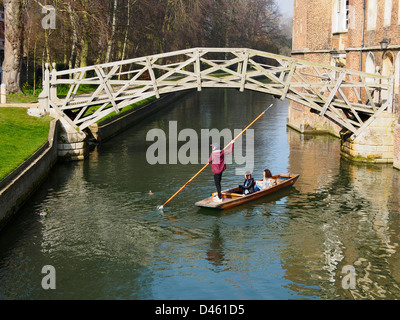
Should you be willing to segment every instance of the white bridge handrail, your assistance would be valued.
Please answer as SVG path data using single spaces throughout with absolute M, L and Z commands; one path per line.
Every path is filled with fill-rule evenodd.
M 282 99 L 289 99 L 307 106 L 322 116 L 326 117 L 352 132 L 354 138 L 371 123 L 374 118 L 384 111 L 392 112 L 394 84 L 393 76 L 389 77 L 336 67 L 274 54 L 257 50 L 242 48 L 194 48 L 73 69 L 57 71 L 54 64 L 51 72 L 47 63 L 40 100 L 43 108 L 52 108 L 73 127 L 82 130 L 114 111 L 118 113 L 124 107 L 150 97 L 158 97 L 162 94 L 191 89 L 201 90 L 210 87 L 235 88 L 241 91 L 247 89 L 271 94 Z M 85 94 L 77 94 L 81 85 L 89 85 L 93 91 Z M 69 91 L 63 96 L 57 94 L 57 87 L 65 86 Z

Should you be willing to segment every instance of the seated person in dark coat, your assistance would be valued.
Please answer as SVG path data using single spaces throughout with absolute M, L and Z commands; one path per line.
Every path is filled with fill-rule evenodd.
M 249 194 L 254 192 L 255 181 L 254 180 L 252 177 L 250 172 L 248 171 L 246 171 L 245 176 L 245 180 L 243 185 L 239 185 L 240 190 L 242 193 L 243 194 Z

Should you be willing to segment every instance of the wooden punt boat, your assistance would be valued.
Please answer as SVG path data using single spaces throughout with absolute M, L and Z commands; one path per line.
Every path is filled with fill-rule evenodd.
M 203 200 L 196 202 L 195 205 L 199 207 L 218 209 L 226 209 L 234 207 L 242 204 L 274 193 L 285 188 L 292 186 L 296 182 L 299 177 L 298 173 L 294 175 L 284 174 L 281 174 L 271 177 L 276 180 L 277 184 L 266 189 L 259 191 L 246 195 L 239 193 L 239 187 L 223 191 L 222 192 L 222 202 L 214 201 L 213 196 L 216 194 L 213 194 L 209 197 Z

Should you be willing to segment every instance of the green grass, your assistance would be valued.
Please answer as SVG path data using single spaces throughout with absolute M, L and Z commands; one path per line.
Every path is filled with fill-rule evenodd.
M 42 90 L 42 88 L 37 88 L 34 93 L 32 88 L 26 83 L 23 87 L 23 93 L 15 94 L 11 94 L 13 93 L 7 95 L 7 103 L 38 103 L 38 96 Z M 84 84 L 79 87 L 76 94 L 81 94 L 93 92 L 97 86 L 88 85 Z M 57 94 L 59 98 L 63 98 L 63 97 L 67 96 L 70 86 L 68 85 L 61 85 L 57 87 Z
M 38 102 L 38 97 L 34 95 L 30 94 L 26 94 L 20 93 L 22 94 L 9 94 L 7 97 L 7 103 L 34 103 Z
M 39 89 L 36 90 L 36 94 L 33 94 L 33 90 L 24 88 L 24 93 L 14 94 L 9 94 L 7 97 L 7 103 L 37 103 L 38 101 L 38 94 L 43 90 Z M 69 90 L 69 86 L 65 85 L 61 85 L 57 87 L 57 94 L 59 98 L 63 98 L 63 97 L 67 96 Z M 88 85 L 81 85 L 78 90 L 76 94 L 80 94 L 89 93 L 94 91 L 96 87 L 95 87 Z
M 48 138 L 51 117 L 46 117 L 38 118 L 27 115 L 27 109 L 23 108 L 0 108 L 0 180 L 2 179 L 10 173 L 28 158 L 46 142 Z
M 119 114 L 118 114 L 114 111 L 107 115 L 97 122 L 98 123 L 111 119 L 122 114 L 123 113 L 141 106 L 151 101 L 156 99 L 155 97 L 152 97 L 145 99 L 121 109 Z
M 81 94 L 94 92 L 98 86 L 99 85 L 93 85 L 83 84 L 81 85 L 80 85 L 76 93 L 77 95 Z M 66 97 L 70 89 L 70 85 L 58 85 L 57 88 L 57 96 L 60 98 Z

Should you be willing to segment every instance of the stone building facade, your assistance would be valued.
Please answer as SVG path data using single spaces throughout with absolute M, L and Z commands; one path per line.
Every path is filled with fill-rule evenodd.
M 395 98 L 394 109 L 396 122 L 393 126 L 395 132 L 398 128 L 399 114 L 398 100 L 400 77 L 400 0 L 294 0 L 292 57 L 296 58 L 313 61 L 325 64 L 371 73 L 379 72 L 384 75 L 394 73 L 395 91 Z M 307 107 L 291 102 L 289 110 L 288 126 L 301 131 L 323 131 L 339 136 L 341 128 L 323 117 L 310 112 Z M 400 169 L 400 148 L 395 148 L 394 162 Z M 386 43 L 387 49 L 382 49 Z

